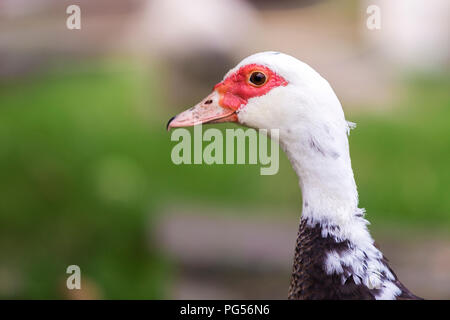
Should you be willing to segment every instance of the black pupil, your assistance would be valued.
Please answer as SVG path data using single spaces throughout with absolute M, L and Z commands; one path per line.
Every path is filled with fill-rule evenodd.
M 260 85 L 264 84 L 266 80 L 266 76 L 263 73 L 259 72 L 253 72 L 250 78 L 250 82 L 256 85 Z

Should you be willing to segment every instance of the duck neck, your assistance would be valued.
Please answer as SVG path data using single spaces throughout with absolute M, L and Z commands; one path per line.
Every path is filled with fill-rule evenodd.
M 281 140 L 281 144 L 299 178 L 299 184 L 302 191 L 303 206 L 302 211 L 302 218 L 308 221 L 312 227 L 316 224 L 323 226 L 331 225 L 344 226 L 352 222 L 361 211 L 358 207 L 358 195 L 350 160 L 348 141 L 345 130 L 332 132 L 331 128 L 325 126 L 321 132 L 317 130 L 315 135 L 299 132 L 296 137 L 292 137 L 295 132 L 291 130 L 291 137 L 287 139 Z
M 303 208 L 297 240 L 289 295 L 289 299 L 392 299 L 401 293 L 395 276 L 387 265 L 382 254 L 375 246 L 367 228 L 367 222 L 363 217 L 364 211 L 358 208 L 358 195 L 351 165 L 346 130 L 334 130 L 325 126 L 322 132 L 316 128 L 314 136 L 310 134 L 313 130 L 295 132 L 292 128 L 280 140 L 281 145 L 287 154 L 295 171 L 299 177 L 303 200 Z

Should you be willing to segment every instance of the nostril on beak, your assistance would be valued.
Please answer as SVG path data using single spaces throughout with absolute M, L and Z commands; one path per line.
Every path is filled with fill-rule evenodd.
M 210 99 L 207 100 L 207 102 L 206 100 L 204 104 L 208 105 L 212 103 L 213 101 Z
M 173 116 L 168 122 L 166 126 L 166 130 L 169 131 L 169 127 L 171 122 L 175 119 L 176 116 Z

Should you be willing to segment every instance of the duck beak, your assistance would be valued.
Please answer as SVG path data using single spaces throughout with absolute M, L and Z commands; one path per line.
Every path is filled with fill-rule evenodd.
M 167 131 L 172 128 L 193 126 L 199 124 L 229 122 L 237 122 L 238 118 L 235 110 L 225 107 L 220 106 L 221 96 L 215 89 L 213 92 L 196 105 L 170 119 L 167 125 Z

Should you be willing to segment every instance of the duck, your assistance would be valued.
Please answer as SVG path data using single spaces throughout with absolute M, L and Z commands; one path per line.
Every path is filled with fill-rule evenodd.
M 352 299 L 389 300 L 410 300 L 423 299 L 410 292 L 400 281 L 390 266 L 387 259 L 376 245 L 367 227 L 369 223 L 365 218 L 365 210 L 358 207 L 358 194 L 350 157 L 348 135 L 355 124 L 346 120 L 341 104 L 330 84 L 320 74 L 307 64 L 290 55 L 274 51 L 255 53 L 244 59 L 226 73 L 222 80 L 214 86 L 212 92 L 196 105 L 170 119 L 166 129 L 206 124 L 230 122 L 256 129 L 265 129 L 268 134 L 275 128 L 278 133 L 278 141 L 281 148 L 286 154 L 298 178 L 302 196 L 302 210 L 294 253 L 292 273 L 287 298 L 294 300 L 348 300 Z

